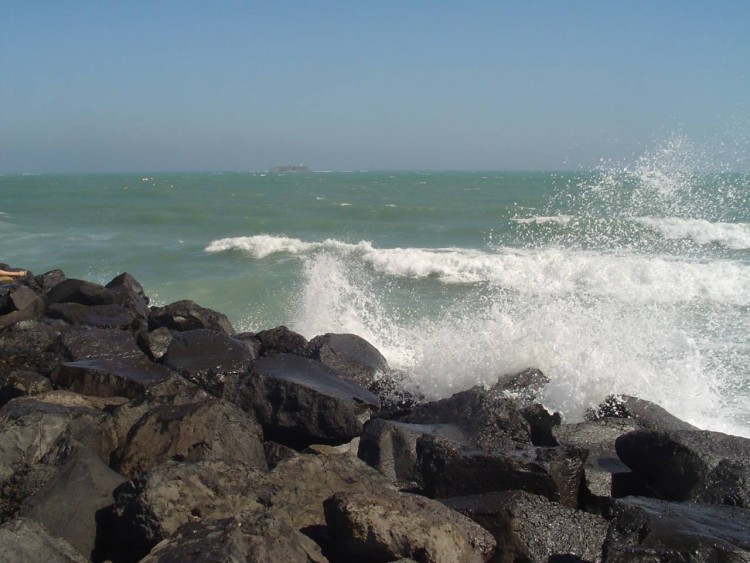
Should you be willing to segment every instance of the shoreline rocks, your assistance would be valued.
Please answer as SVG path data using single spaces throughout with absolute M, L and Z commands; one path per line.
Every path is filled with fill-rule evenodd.
M 596 561 L 624 563 L 639 561 L 750 561 L 750 439 L 696 429 L 653 403 L 633 397 L 609 397 L 581 423 L 569 424 L 534 400 L 549 380 L 534 366 L 515 374 L 500 374 L 494 387 L 474 387 L 433 403 L 407 394 L 379 351 L 357 335 L 328 333 L 309 340 L 283 326 L 238 335 L 225 316 L 188 300 L 151 308 L 144 288 L 126 272 L 104 286 L 53 271 L 0 285 L 0 550 L 2 561 L 110 561 L 114 563 L 221 560 L 330 562 L 363 561 Z

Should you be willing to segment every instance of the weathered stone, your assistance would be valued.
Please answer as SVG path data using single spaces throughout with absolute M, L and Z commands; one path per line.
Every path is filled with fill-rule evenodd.
M 47 316 L 52 319 L 60 319 L 69 324 L 102 328 L 112 328 L 131 329 L 135 324 L 136 316 L 122 305 L 116 304 L 92 305 L 84 305 L 73 302 L 51 304 L 47 309 Z
M 603 552 L 603 562 L 608 563 L 665 562 L 747 563 L 750 559 L 750 512 L 736 507 L 707 505 L 698 503 L 682 504 L 640 497 L 629 497 L 616 501 Z
M 162 359 L 163 363 L 216 396 L 222 395 L 225 380 L 228 375 L 246 372 L 255 358 L 250 348 L 242 342 L 235 339 L 222 332 L 212 330 L 198 329 L 178 333 L 174 335 Z
M 750 439 L 715 432 L 678 430 L 667 432 L 640 430 L 620 436 L 615 442 L 617 454 L 625 464 L 663 499 L 673 501 L 689 501 L 731 505 L 750 508 Z
M 115 467 L 124 475 L 131 477 L 171 460 L 191 462 L 205 460 L 237 461 L 255 469 L 268 470 L 262 443 L 262 431 L 259 425 L 238 408 L 215 399 L 178 405 L 168 404 L 159 406 L 147 412 L 129 432 L 126 443 L 120 448 L 115 457 Z
M 61 332 L 58 328 L 37 322 L 19 324 L 3 330 L 0 334 L 0 376 L 7 375 L 10 371 L 19 370 L 36 372 L 47 376 L 58 367 L 61 353 L 60 346 Z
M 161 327 L 149 332 L 145 331 L 138 332 L 137 337 L 137 342 L 139 346 L 148 356 L 152 361 L 160 361 L 166 352 L 173 338 L 171 331 L 165 327 Z
M 385 491 L 374 494 L 354 493 L 338 493 L 324 502 L 326 520 L 336 555 L 342 561 L 390 561 L 406 555 L 425 562 L 466 563 L 482 563 L 490 557 L 495 547 L 495 542 L 490 533 L 469 519 L 435 501 L 414 495 Z
M 229 335 L 233 335 L 235 331 L 225 314 L 202 307 L 190 300 L 181 300 L 162 307 L 152 307 L 149 317 L 149 330 L 154 330 L 160 327 L 164 327 L 178 331 L 185 331 L 199 329 L 208 329 L 223 332 Z
M 105 359 L 94 359 L 62 363 L 59 369 L 52 377 L 53 383 L 60 387 L 82 394 L 102 397 L 115 396 L 122 396 L 131 399 L 143 398 L 150 388 L 176 376 L 172 371 L 163 366 L 146 361 L 125 361 Z
M 175 535 L 158 544 L 140 563 L 202 563 L 207 561 L 289 563 L 324 563 L 328 561 L 322 554 L 319 547 L 309 538 L 297 530 L 267 514 L 250 513 L 239 517 L 187 523 L 180 527 Z
M 310 357 L 318 360 L 331 368 L 344 378 L 352 380 L 376 394 L 390 387 L 391 379 L 387 376 L 390 370 L 387 361 L 377 349 L 364 339 L 353 334 L 340 334 L 329 333 L 315 337 L 311 340 L 308 347 Z
M 148 304 L 149 300 L 142 285 L 129 273 L 125 272 L 112 279 L 105 287 L 116 293 L 122 288 L 126 288 Z
M 492 562 L 509 563 L 517 561 L 539 562 L 556 561 L 594 561 L 599 559 L 603 543 L 606 538 L 608 523 L 601 517 L 555 503 L 544 497 L 519 491 L 504 491 L 476 495 L 441 499 L 442 503 L 472 519 L 492 534 L 498 544 Z
M 20 284 L 11 284 L 9 285 L 0 285 L 0 329 L 7 327 L 22 321 L 40 318 L 44 313 L 47 304 L 46 297 L 42 294 L 35 291 L 26 285 Z
M 20 509 L 19 514 L 42 524 L 54 536 L 65 539 L 69 543 L 80 553 L 97 561 L 95 550 L 97 530 L 97 512 L 112 504 L 112 491 L 126 479 L 113 471 L 89 450 L 79 445 L 73 445 L 73 451 L 68 453 L 64 463 L 42 488 L 24 502 Z
M 285 326 L 280 326 L 275 328 L 262 331 L 255 334 L 255 337 L 260 341 L 261 345 L 260 356 L 267 356 L 282 353 L 292 354 L 306 356 L 308 352 L 308 340 L 301 335 L 289 329 Z
M 13 371 L 7 377 L 4 384 L 0 388 L 0 407 L 12 399 L 17 397 L 38 395 L 52 390 L 52 385 L 49 379 L 35 372 L 23 371 Z
M 519 411 L 529 425 L 529 430 L 531 443 L 536 446 L 553 447 L 559 445 L 557 440 L 554 435 L 554 429 L 561 424 L 561 415 L 556 412 L 550 413 L 543 405 L 536 403 L 532 403 L 522 407 Z
M 497 381 L 489 390 L 490 394 L 494 396 L 502 396 L 519 399 L 525 402 L 533 402 L 539 395 L 544 388 L 550 381 L 541 370 L 534 368 L 529 368 L 519 372 L 500 376 Z
M 425 493 L 432 498 L 442 498 L 506 490 L 520 490 L 539 495 L 573 508 L 577 508 L 579 494 L 583 473 L 583 465 L 587 452 L 578 448 L 563 446 L 552 448 L 530 448 L 508 452 L 486 452 L 462 449 L 454 443 L 429 436 L 423 436 L 417 440 L 418 462 L 423 479 Z
M 41 525 L 31 520 L 24 518 L 18 518 L 0 526 L 0 546 L 2 546 L 2 563 L 25 563 L 34 562 L 57 563 L 87 563 L 89 559 L 76 551 L 68 542 L 51 534 Z
M 92 306 L 109 305 L 115 303 L 114 297 L 111 291 L 100 285 L 88 281 L 77 279 L 64 279 L 52 287 L 47 293 L 48 303 L 51 305 L 61 303 L 76 303 L 87 306 Z
M 243 342 L 250 348 L 255 358 L 261 356 L 262 344 L 255 334 L 251 332 L 244 332 L 235 335 L 234 338 Z
M 325 443 L 342 444 L 361 434 L 363 425 L 359 418 L 379 408 L 379 398 L 354 382 L 343 379 L 330 369 L 319 362 L 291 354 L 279 354 L 258 359 L 249 372 L 227 381 L 223 396 L 251 414 L 263 425 L 265 438 L 300 449 L 312 443 Z
M 66 277 L 63 271 L 58 268 L 36 276 L 34 278 L 35 285 L 44 292 L 48 293 L 50 289 L 57 285 L 66 279 Z
M 62 332 L 62 350 L 66 360 L 75 361 L 89 359 L 133 359 L 146 360 L 145 355 L 137 345 L 132 333 L 116 329 L 77 327 L 71 327 Z
M 698 430 L 698 428 L 674 416 L 658 405 L 635 397 L 624 395 L 610 395 L 594 410 L 586 414 L 587 420 L 597 420 L 604 417 L 633 419 L 641 429 L 666 431 L 673 430 Z

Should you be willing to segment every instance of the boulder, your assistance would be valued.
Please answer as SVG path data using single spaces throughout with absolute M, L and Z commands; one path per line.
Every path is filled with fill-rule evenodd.
M 46 307 L 46 297 L 40 292 L 35 291 L 27 285 L 17 283 L 13 284 L 4 284 L 0 285 L 0 329 L 24 320 L 37 319 L 43 315 Z
M 259 357 L 261 355 L 262 345 L 261 341 L 257 337 L 255 333 L 249 332 L 245 332 L 234 335 L 234 338 L 243 342 L 250 348 L 255 358 Z
M 63 279 L 58 283 L 51 287 L 47 293 L 47 297 L 49 305 L 64 303 L 75 303 L 86 306 L 93 306 L 110 305 L 115 303 L 115 298 L 111 291 L 101 285 L 87 281 L 78 279 Z
M 103 328 L 113 328 L 130 329 L 137 326 L 136 317 L 131 311 L 119 304 L 85 305 L 73 302 L 51 304 L 47 309 L 46 314 L 48 318 L 63 320 L 66 324 Z
M 177 331 L 183 331 L 199 329 L 208 329 L 223 332 L 229 335 L 236 334 L 234 329 L 225 314 L 202 307 L 190 300 L 181 300 L 162 307 L 152 307 L 149 317 L 149 331 L 162 327 Z
M 140 563 L 202 563 L 207 561 L 287 563 L 324 563 L 328 561 L 322 554 L 319 547 L 309 538 L 297 530 L 267 514 L 251 513 L 231 518 L 185 523 L 171 538 L 161 541 Z
M 39 322 L 28 322 L 9 327 L 0 332 L 0 377 L 14 370 L 30 371 L 46 375 L 50 374 L 59 366 L 61 351 L 61 330 L 57 327 L 52 326 Z
M 161 463 L 172 460 L 190 462 L 208 460 L 236 461 L 260 470 L 268 470 L 262 442 L 262 430 L 256 422 L 236 407 L 215 399 L 206 399 L 199 402 L 180 404 L 166 404 L 158 406 L 147 412 L 129 431 L 126 442 L 121 446 L 115 456 L 114 467 L 124 475 L 131 477 L 154 468 Z
M 718 506 L 696 503 L 677 503 L 641 497 L 629 497 L 616 501 L 603 550 L 603 562 L 608 563 L 655 562 L 667 561 L 724 562 L 730 563 L 750 561 L 750 512 L 736 507 Z
M 108 328 L 70 327 L 61 332 L 62 352 L 66 360 L 73 361 L 92 359 L 132 359 L 145 360 L 146 356 L 138 346 L 132 332 Z
M 225 379 L 228 375 L 246 372 L 255 358 L 251 349 L 244 343 L 233 338 L 222 332 L 204 329 L 198 329 L 178 333 L 174 335 L 165 354 L 162 358 L 162 363 L 173 369 L 187 379 L 197 384 L 215 396 L 222 396 Z
M 498 545 L 492 561 L 499 563 L 522 561 L 536 562 L 559 561 L 598 561 L 607 534 L 608 522 L 601 517 L 555 503 L 542 496 L 530 494 L 522 491 L 504 491 L 477 495 L 441 499 L 446 506 L 470 518 L 492 534 Z
M 57 372 L 52 375 L 52 382 L 59 387 L 82 394 L 102 397 L 119 396 L 135 399 L 143 398 L 149 389 L 172 378 L 177 377 L 169 368 L 147 361 L 144 355 L 144 360 L 93 359 L 70 362 L 63 362 Z
M 4 405 L 12 399 L 21 396 L 33 396 L 52 391 L 52 385 L 49 379 L 35 372 L 23 371 L 13 371 L 5 378 L 5 382 L 0 386 L 0 407 Z
M 424 483 L 424 492 L 432 498 L 442 498 L 508 490 L 520 490 L 539 495 L 573 508 L 577 508 L 583 473 L 583 463 L 587 454 L 586 450 L 567 446 L 548 448 L 531 447 L 507 452 L 484 452 L 476 449 L 470 450 L 462 448 L 455 443 L 430 436 L 423 436 L 417 440 L 418 463 Z
M 368 416 L 370 412 L 379 408 L 379 398 L 355 383 L 342 378 L 328 367 L 314 360 L 291 354 L 278 354 L 258 359 L 248 372 L 227 380 L 224 392 L 224 397 L 255 417 L 263 426 L 265 438 L 299 449 L 313 443 L 343 444 L 362 433 L 362 418 Z
M 435 501 L 419 496 L 388 491 L 382 491 L 374 494 L 360 493 L 338 493 L 325 501 L 324 508 L 330 537 L 337 559 L 344 561 L 392 561 L 401 557 L 411 557 L 424 562 L 468 563 L 472 562 L 481 563 L 487 560 L 493 552 L 496 543 L 490 533 L 469 519 Z
M 59 269 L 55 269 L 34 277 L 34 286 L 38 288 L 46 294 L 54 287 L 66 279 L 66 277 L 63 271 Z
M 76 551 L 70 544 L 63 539 L 52 535 L 41 525 L 31 520 L 24 518 L 17 518 L 0 526 L 0 546 L 2 546 L 2 563 L 25 563 L 34 562 L 57 563 L 87 563 L 89 559 Z
M 282 353 L 304 356 L 308 355 L 308 342 L 305 337 L 289 329 L 285 326 L 279 326 L 274 328 L 262 331 L 255 334 L 255 338 L 261 343 L 260 356 L 267 356 Z
M 153 361 L 160 361 L 166 352 L 173 338 L 172 333 L 167 327 L 161 327 L 151 331 L 139 331 L 137 334 L 137 343 L 143 352 Z
M 499 376 L 497 382 L 489 389 L 489 393 L 494 396 L 501 397 L 506 397 L 519 399 L 526 403 L 533 402 L 540 394 L 544 388 L 550 381 L 541 370 L 534 368 L 528 368 L 519 372 Z
M 340 334 L 328 333 L 314 338 L 309 342 L 308 351 L 310 356 L 331 368 L 344 378 L 352 380 L 376 394 L 392 386 L 392 380 L 387 376 L 390 370 L 387 361 L 377 349 L 364 339 L 353 334 Z
M 97 529 L 97 513 L 112 504 L 112 491 L 127 479 L 112 470 L 89 450 L 74 442 L 65 454 L 65 459 L 60 468 L 52 475 L 44 486 L 25 501 L 20 508 L 19 515 L 42 524 L 52 535 L 64 539 L 80 553 L 91 559 L 98 560 L 95 548 Z
M 554 435 L 554 429 L 560 425 L 562 420 L 561 415 L 556 412 L 550 412 L 542 405 L 538 403 L 530 403 L 520 408 L 519 412 L 529 425 L 529 431 L 531 443 L 536 446 L 552 447 L 560 445 Z
M 595 409 L 586 414 L 586 420 L 597 420 L 604 417 L 632 419 L 641 429 L 666 431 L 673 430 L 698 430 L 698 428 L 676 417 L 657 404 L 634 397 L 625 395 L 610 395 Z
M 730 505 L 750 508 L 750 439 L 707 431 L 676 430 L 667 432 L 638 430 L 620 436 L 615 442 L 617 454 L 628 467 L 663 499 L 673 501 L 688 501 Z

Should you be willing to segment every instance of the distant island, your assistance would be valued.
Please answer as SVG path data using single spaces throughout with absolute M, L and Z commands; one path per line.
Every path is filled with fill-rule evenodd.
M 275 166 L 270 169 L 271 172 L 308 172 L 310 169 L 301 162 L 297 165 L 283 165 Z

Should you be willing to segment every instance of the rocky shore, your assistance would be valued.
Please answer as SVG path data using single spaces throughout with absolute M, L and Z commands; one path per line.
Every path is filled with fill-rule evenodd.
M 535 400 L 548 378 L 534 367 L 515 374 L 500 374 L 493 387 L 467 389 L 440 401 L 426 402 L 403 391 L 381 352 L 355 334 L 324 334 L 309 340 L 282 326 L 256 333 L 236 333 L 225 315 L 188 301 L 152 307 L 143 288 L 129 273 L 118 276 L 105 286 L 67 277 L 58 269 L 0 285 L 0 561 L 197 562 L 201 561 L 366 562 L 407 561 L 432 562 L 750 562 L 750 439 L 697 429 L 655 405 L 634 397 L 610 397 L 581 423 L 567 424 Z

